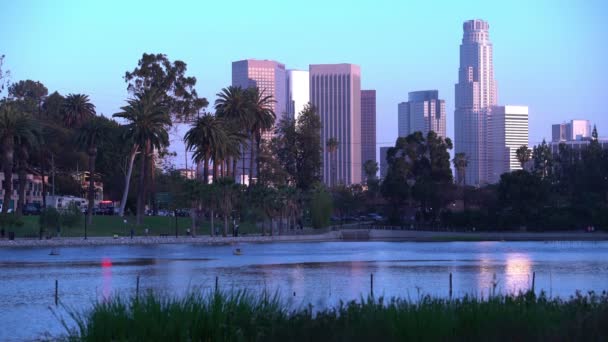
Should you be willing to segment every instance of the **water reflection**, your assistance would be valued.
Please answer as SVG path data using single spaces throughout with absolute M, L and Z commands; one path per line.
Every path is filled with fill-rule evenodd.
M 528 254 L 520 253 L 509 253 L 506 255 L 505 278 L 505 290 L 510 293 L 516 293 L 520 291 L 525 291 L 531 288 L 532 261 Z
M 112 291 L 112 262 L 110 258 L 104 257 L 101 262 L 102 274 L 102 298 L 105 300 L 109 299 Z

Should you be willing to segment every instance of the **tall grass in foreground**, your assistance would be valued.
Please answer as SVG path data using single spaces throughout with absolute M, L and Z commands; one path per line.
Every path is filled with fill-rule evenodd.
M 341 304 L 334 308 L 314 312 L 311 307 L 292 310 L 276 295 L 265 293 L 257 295 L 246 292 L 213 292 L 209 293 L 192 293 L 182 298 L 175 298 L 149 293 L 139 298 L 116 298 L 95 304 L 91 311 L 83 314 L 71 314 L 77 323 L 77 328 L 68 332 L 70 340 L 97 341 L 348 341 L 367 341 L 450 340 L 469 341 L 473 340 L 496 341 L 548 340 L 555 341 L 608 341 L 608 293 L 577 295 L 567 300 L 549 299 L 543 294 L 536 296 L 532 292 L 510 296 L 499 296 L 484 300 L 473 297 L 452 300 L 423 297 L 415 302 L 399 299 L 385 300 L 373 297 Z

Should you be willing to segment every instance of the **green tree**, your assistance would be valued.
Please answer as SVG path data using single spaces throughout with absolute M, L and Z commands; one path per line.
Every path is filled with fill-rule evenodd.
M 296 127 L 296 148 L 297 152 L 296 165 L 297 172 L 296 179 L 296 184 L 299 189 L 308 190 L 321 180 L 322 156 L 322 149 L 320 132 L 322 127 L 320 118 L 315 109 L 309 103 L 298 116 Z
M 215 104 L 216 115 L 226 121 L 230 131 L 240 134 L 239 139 L 240 144 L 238 153 L 233 153 L 232 159 L 233 171 L 236 174 L 237 163 L 238 159 L 243 157 L 244 152 L 247 148 L 246 137 L 250 137 L 251 118 L 250 113 L 247 108 L 248 104 L 246 93 L 241 87 L 235 86 L 224 88 L 217 94 L 217 98 Z M 246 164 L 243 158 L 241 176 L 241 184 L 245 183 L 244 178 L 246 174 L 245 169 Z M 245 138 L 240 138 L 244 135 Z
M 205 114 L 196 120 L 188 132 L 184 135 L 187 150 L 193 151 L 193 158 L 196 163 L 203 163 L 203 181 L 206 185 L 208 181 L 209 171 L 209 163 L 213 157 L 222 153 L 226 148 L 228 141 L 228 137 L 224 129 L 222 119 L 210 114 Z M 218 178 L 214 173 L 214 181 Z
M 363 168 L 365 175 L 366 179 L 366 183 L 369 185 L 371 183 L 375 182 L 377 179 L 377 175 L 379 168 L 378 169 L 378 164 L 376 161 L 372 160 L 368 160 L 363 164 Z
M 322 228 L 328 226 L 331 214 L 333 210 L 333 205 L 331 195 L 327 191 L 323 185 L 318 183 L 313 189 L 312 187 L 310 202 L 310 212 L 312 223 L 313 228 Z
M 271 95 L 264 94 L 264 91 L 256 87 L 252 88 L 248 88 L 245 92 L 246 104 L 250 125 L 250 132 L 252 139 L 255 143 L 255 152 L 257 156 L 259 156 L 261 150 L 262 134 L 273 127 L 275 122 L 276 116 L 271 106 L 276 102 Z M 253 179 L 254 157 L 254 146 L 252 143 L 250 155 L 250 161 L 249 178 L 251 183 Z M 258 158 L 256 172 L 259 172 L 260 162 Z
M 525 164 L 531 159 L 532 152 L 533 151 L 527 147 L 529 146 L 523 145 L 516 150 L 516 157 L 518 160 L 520 164 L 522 169 L 524 169 Z
M 339 146 L 339 143 L 337 139 L 332 137 L 333 138 L 328 139 L 326 143 L 326 149 L 328 153 L 328 159 L 330 162 L 330 178 L 329 183 L 328 181 L 330 187 L 335 186 L 337 185 L 336 172 L 335 168 L 336 168 L 335 162 L 334 158 L 336 153 Z
M 465 185 L 466 185 L 466 170 L 468 166 L 468 158 L 465 153 L 459 152 L 460 153 L 456 153 L 453 159 L 453 163 L 455 170 L 456 168 L 457 174 L 458 184 Z
M 508 221 L 513 224 L 523 224 L 532 223 L 539 218 L 541 210 L 546 202 L 548 191 L 548 184 L 538 175 L 532 174 L 524 170 L 520 170 L 510 173 L 506 173 L 502 175 L 497 188 L 500 208 L 510 213 L 512 218 Z
M 147 90 L 135 94 L 133 99 L 128 100 L 126 106 L 121 107 L 122 111 L 112 116 L 126 120 L 124 138 L 131 146 L 129 153 L 128 168 L 125 178 L 125 186 L 121 200 L 120 215 L 123 216 L 126 203 L 128 196 L 133 167 L 136 156 L 140 153 L 141 167 L 137 198 L 137 224 L 141 224 L 143 215 L 145 198 L 146 170 L 147 159 L 153 148 L 159 150 L 169 145 L 168 129 L 171 125 L 171 120 L 169 114 L 168 108 L 162 104 L 156 97 L 158 96 L 155 90 Z
M 94 116 L 81 126 L 76 141 L 77 145 L 86 151 L 88 156 L 88 171 L 89 175 L 88 194 L 88 200 L 87 223 L 92 225 L 92 219 L 94 207 L 95 193 L 95 161 L 97 156 L 98 146 L 108 135 L 108 120 L 102 117 Z
M 551 174 L 552 167 L 553 157 L 550 146 L 546 142 L 544 139 L 540 145 L 534 147 L 533 152 L 534 168 L 535 172 L 539 174 L 542 179 L 548 178 Z
M 72 128 L 78 127 L 88 120 L 96 115 L 95 111 L 95 107 L 90 101 L 88 96 L 83 94 L 69 94 L 65 99 L 63 105 L 63 120 L 65 127 Z
M 13 192 L 12 186 L 13 182 L 12 179 L 15 157 L 15 146 L 24 141 L 32 142 L 36 140 L 37 125 L 33 119 L 28 115 L 22 112 L 18 111 L 14 101 L 1 101 L 0 106 L 0 147 L 2 155 L 2 167 L 4 174 L 4 193 L 2 213 L 6 214 L 8 210 L 12 192 Z
M 21 108 L 21 110 L 32 115 L 39 116 L 42 112 L 42 104 L 48 93 L 47 88 L 41 83 L 37 81 L 27 80 L 23 80 L 9 86 L 8 92 L 10 98 L 14 99 Z
M 172 62 L 165 54 L 150 54 L 144 53 L 138 63 L 138 65 L 133 71 L 125 73 L 124 80 L 128 84 L 127 88 L 130 93 L 135 95 L 151 91 L 156 94 L 155 98 L 158 102 L 156 104 L 167 108 L 171 116 L 179 120 L 184 120 L 190 118 L 208 105 L 208 101 L 204 98 L 199 98 L 195 88 L 197 81 L 195 77 L 190 77 L 186 76 L 187 66 L 185 62 L 178 60 Z
M 0 92 L 1 94 L 4 89 L 7 85 L 8 85 L 10 77 L 10 71 L 3 68 L 4 61 L 5 55 L 0 55 Z
M 19 178 L 18 189 L 18 197 L 16 215 L 21 216 L 25 205 L 25 201 L 28 169 L 29 167 L 30 153 L 39 147 L 42 141 L 42 134 L 39 123 L 31 119 L 30 128 L 22 134 L 15 135 L 15 149 L 18 168 L 17 169 Z

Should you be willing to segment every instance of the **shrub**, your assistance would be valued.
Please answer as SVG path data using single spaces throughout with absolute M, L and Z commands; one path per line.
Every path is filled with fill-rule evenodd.
M 61 213 L 61 225 L 72 228 L 78 226 L 82 222 L 83 214 L 78 206 L 72 201 L 67 209 L 67 210 Z

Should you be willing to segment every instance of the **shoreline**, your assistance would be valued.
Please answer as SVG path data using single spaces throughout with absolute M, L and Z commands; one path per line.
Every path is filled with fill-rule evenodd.
M 430 231 L 348 229 L 316 234 L 284 235 L 278 236 L 265 236 L 255 235 L 235 237 L 219 237 L 201 236 L 195 237 L 183 236 L 179 237 L 137 236 L 133 238 L 127 237 L 91 237 L 85 240 L 81 237 L 65 237 L 41 240 L 33 238 L 19 238 L 15 240 L 0 239 L 0 248 L 39 247 L 103 246 L 112 245 L 145 245 L 178 244 L 225 245 L 236 243 L 262 243 L 295 242 L 372 241 L 401 242 L 497 242 L 509 241 L 513 242 L 536 241 L 552 242 L 583 241 L 608 241 L 608 232 L 597 232 L 589 233 L 580 231 L 550 232 L 445 232 Z

